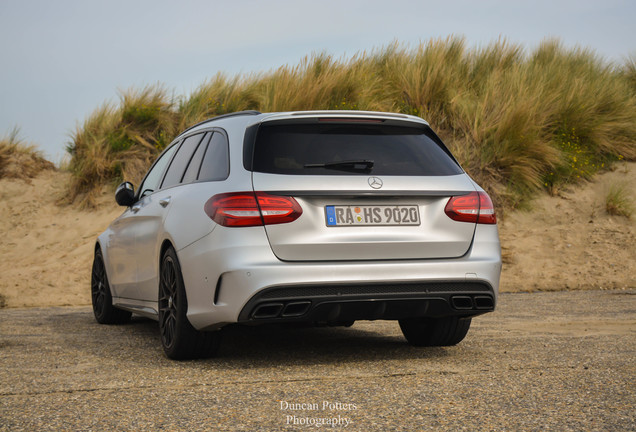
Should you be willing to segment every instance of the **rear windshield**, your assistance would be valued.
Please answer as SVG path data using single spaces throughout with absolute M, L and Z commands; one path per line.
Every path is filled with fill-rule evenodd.
M 253 170 L 257 172 L 293 175 L 357 175 L 438 176 L 455 175 L 463 172 L 444 147 L 433 139 L 430 131 L 421 128 L 387 125 L 368 125 L 332 124 L 322 124 L 262 125 L 258 131 L 254 147 Z

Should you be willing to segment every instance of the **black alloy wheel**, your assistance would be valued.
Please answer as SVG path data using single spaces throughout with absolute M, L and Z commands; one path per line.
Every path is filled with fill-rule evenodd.
M 170 350 L 175 344 L 178 308 L 177 308 L 179 300 L 178 296 L 176 272 L 174 260 L 172 259 L 171 254 L 165 254 L 161 267 L 160 280 L 159 309 L 160 328 L 163 347 Z
M 169 358 L 178 360 L 209 357 L 214 355 L 218 350 L 220 339 L 220 332 L 205 332 L 197 331 L 191 324 L 186 316 L 188 307 L 186 293 L 180 266 L 176 253 L 173 248 L 168 248 L 163 255 L 160 272 L 158 305 L 159 309 L 159 325 L 162 347 Z
M 119 324 L 128 322 L 132 314 L 130 312 L 115 308 L 112 304 L 112 296 L 101 251 L 98 247 L 95 252 L 91 275 L 91 296 L 94 315 L 97 321 L 102 324 Z

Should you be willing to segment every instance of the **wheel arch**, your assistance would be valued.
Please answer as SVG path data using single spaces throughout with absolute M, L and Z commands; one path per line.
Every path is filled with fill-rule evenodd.
M 110 263 L 109 258 L 106 252 L 102 246 L 98 238 L 95 243 L 93 251 L 94 253 L 94 258 L 98 252 L 100 252 L 104 266 L 104 270 L 108 279 L 110 281 L 109 273 Z M 114 294 L 112 285 L 111 285 L 109 281 L 109 288 L 112 296 Z
M 184 273 L 183 263 L 179 252 L 176 247 L 174 242 L 169 238 L 165 238 L 161 243 L 159 250 L 159 257 L 158 259 L 159 263 L 158 270 L 159 268 L 158 276 L 160 280 L 161 274 L 161 268 L 162 262 L 164 255 L 169 248 L 173 249 L 181 272 L 181 276 L 183 280 L 186 302 L 188 308 L 187 311 L 190 312 L 190 302 L 191 294 L 189 290 L 191 290 L 191 284 L 185 281 L 188 279 L 188 275 Z M 159 295 L 160 285 L 160 281 L 157 285 L 158 290 L 157 295 Z
M 109 252 L 109 241 L 107 236 L 103 233 L 96 238 L 93 250 L 94 257 L 98 250 L 101 254 L 104 263 L 106 272 L 110 282 L 110 274 L 111 266 Z M 110 288 L 111 292 L 113 291 L 112 285 Z
M 166 238 L 166 240 L 165 238 L 161 244 L 161 246 L 159 252 L 158 261 L 159 259 L 159 264 L 158 268 L 162 267 L 161 266 L 161 262 L 165 253 L 169 248 L 173 248 L 176 254 L 176 249 L 173 244 L 171 240 Z
M 157 295 L 159 295 L 160 286 L 159 288 L 161 275 L 161 271 L 163 258 L 167 250 L 171 248 L 175 251 L 175 255 L 177 256 L 177 260 L 179 260 L 174 243 L 169 238 L 165 238 L 161 243 L 161 245 L 159 249 L 159 253 L 157 259 L 157 275 L 158 279 L 157 288 Z M 180 265 L 180 260 L 179 263 Z

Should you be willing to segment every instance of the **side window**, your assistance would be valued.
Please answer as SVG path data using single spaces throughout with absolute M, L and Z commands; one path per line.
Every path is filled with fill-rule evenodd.
M 197 134 L 186 138 L 171 163 L 161 186 L 162 189 L 181 183 L 182 178 L 185 170 L 192 157 L 193 154 L 204 136 L 204 134 Z
M 176 143 L 163 153 L 148 173 L 145 178 L 139 189 L 139 198 L 140 198 L 153 192 L 158 188 L 161 177 L 167 165 L 170 161 L 173 154 L 180 145 Z
M 182 183 L 188 183 L 192 182 L 196 180 L 201 166 L 201 163 L 211 137 L 212 133 L 211 132 L 206 134 L 206 135 L 200 143 L 195 152 L 187 168 L 182 180 Z
M 227 178 L 229 174 L 228 142 L 226 136 L 219 132 L 215 132 L 213 135 L 204 157 L 198 178 L 198 180 L 205 181 L 212 181 L 223 180 Z

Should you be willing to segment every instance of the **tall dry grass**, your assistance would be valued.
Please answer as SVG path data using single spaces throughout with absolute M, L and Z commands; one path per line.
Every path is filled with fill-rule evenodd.
M 627 79 L 631 85 L 633 90 L 636 91 L 636 52 L 630 56 L 626 58 L 622 70 L 623 74 Z
M 499 205 L 510 208 L 522 205 L 541 187 L 554 192 L 565 185 L 589 177 L 618 159 L 636 160 L 636 89 L 634 85 L 634 57 L 628 58 L 623 65 L 611 65 L 584 48 L 567 48 L 556 40 L 547 40 L 529 54 L 521 46 L 502 39 L 483 47 L 470 49 L 462 37 L 450 37 L 445 39 L 434 39 L 412 48 L 395 42 L 383 48 L 361 53 L 347 59 L 337 59 L 324 53 L 312 54 L 297 64 L 258 74 L 232 77 L 217 74 L 189 95 L 175 98 L 158 85 L 122 93 L 119 106 L 107 105 L 96 110 L 76 132 L 69 148 L 74 179 L 71 196 L 75 198 L 88 196 L 103 184 L 124 178 L 136 181 L 160 149 L 181 130 L 204 119 L 230 112 L 251 109 L 267 112 L 292 110 L 335 109 L 393 111 L 417 115 L 426 119 L 445 140 L 468 172 L 490 191 Z
M 37 150 L 35 145 L 29 144 L 19 137 L 20 129 L 16 127 L 6 136 L 0 139 L 0 178 L 16 178 L 26 180 L 30 179 L 38 175 L 41 171 L 55 169 L 55 167 L 50 161 L 46 160 L 41 151 Z
M 630 190 L 626 184 L 615 183 L 610 185 L 606 195 L 605 204 L 606 212 L 611 215 L 623 216 L 629 219 L 631 219 L 635 211 L 634 202 L 632 198 L 633 190 L 630 194 Z
M 121 91 L 119 105 L 105 104 L 93 112 L 73 134 L 71 143 L 66 148 L 71 157 L 68 169 L 73 174 L 66 200 L 72 202 L 79 200 L 80 206 L 93 206 L 97 195 L 105 184 L 115 184 L 125 178 L 138 183 L 154 159 L 178 132 L 177 125 L 178 116 L 171 97 L 163 86 L 156 85 L 137 90 Z

